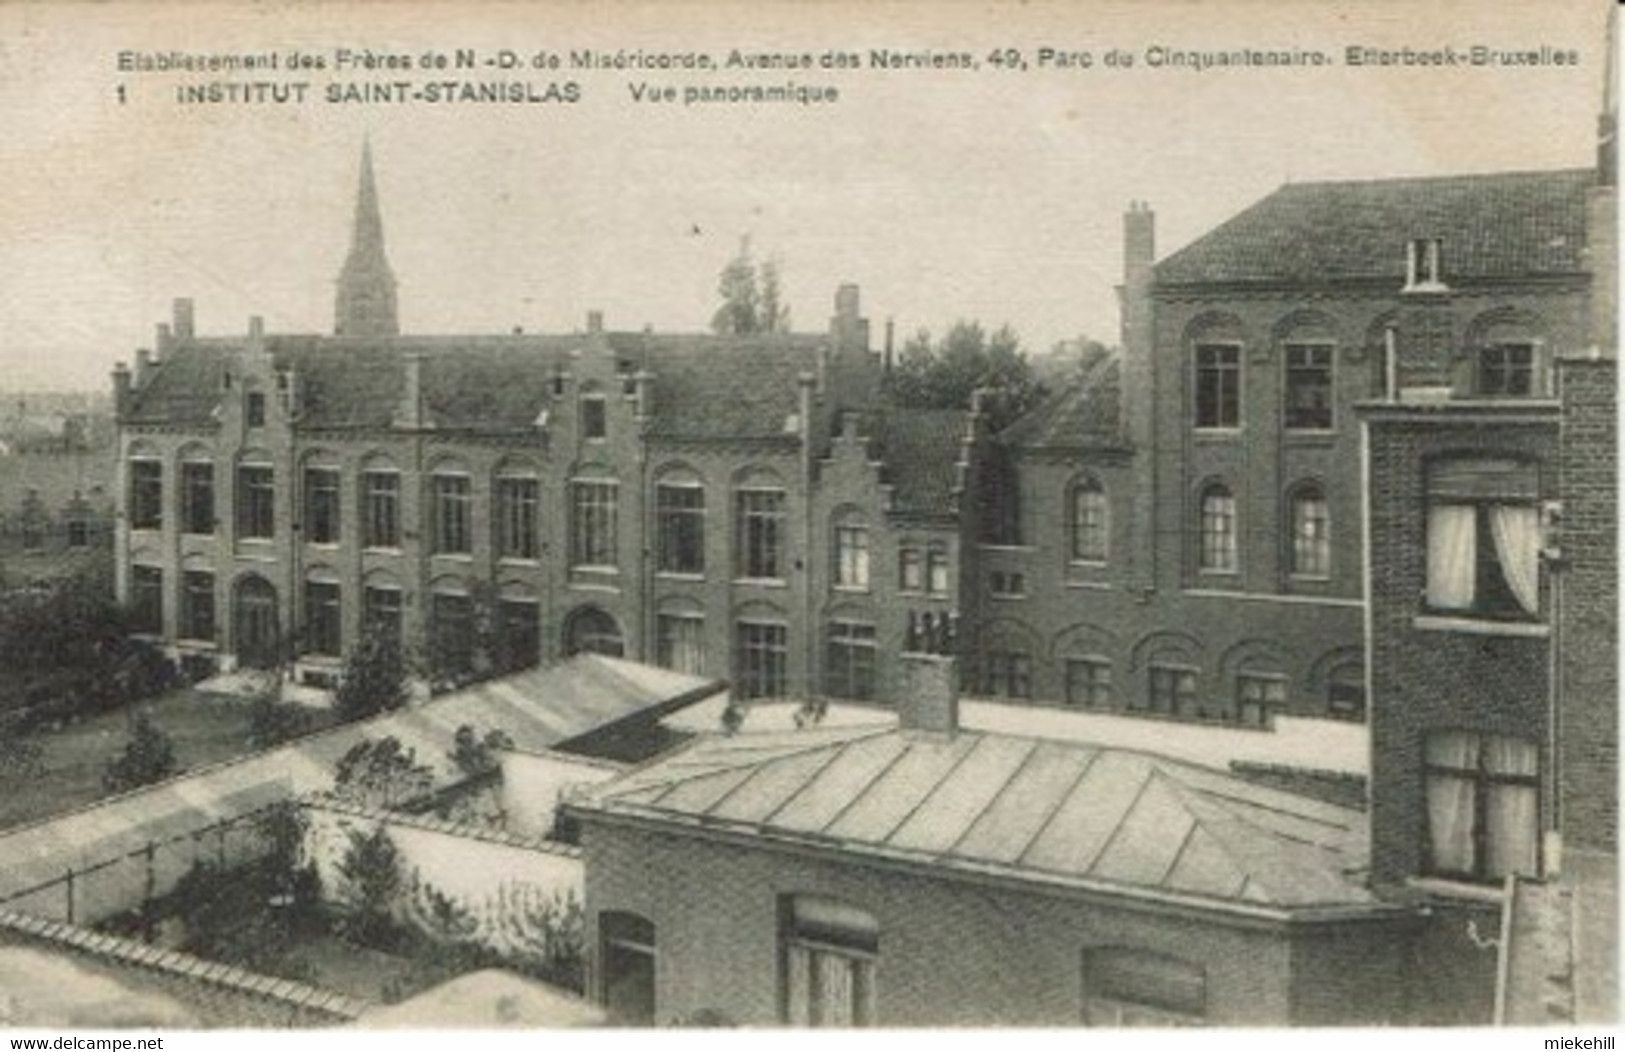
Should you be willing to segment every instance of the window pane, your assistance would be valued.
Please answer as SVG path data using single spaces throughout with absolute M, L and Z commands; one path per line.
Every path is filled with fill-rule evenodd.
M 1286 350 L 1287 362 L 1285 424 L 1289 429 L 1328 429 L 1332 427 L 1332 348 L 1324 345 L 1287 345 Z
M 539 554 L 538 520 L 539 480 L 528 478 L 500 478 L 497 484 L 498 497 L 497 522 L 499 556 L 504 558 L 535 559 Z
M 612 483 L 583 481 L 572 484 L 572 565 L 612 567 L 616 565 L 618 519 L 617 514 L 617 487 Z
M 307 469 L 306 474 L 305 498 L 306 502 L 305 517 L 306 540 L 311 543 L 326 544 L 337 543 L 340 537 L 339 509 L 340 505 L 340 478 L 337 470 L 325 469 Z
M 214 533 L 215 517 L 213 483 L 213 465 L 208 463 L 184 463 L 181 468 L 182 492 L 182 516 L 184 533 L 206 535 Z
M 1301 492 L 1293 498 L 1292 573 L 1302 576 L 1324 577 L 1329 575 L 1331 554 L 1329 528 L 1329 510 L 1324 495 L 1318 489 Z
M 704 518 L 705 510 L 704 489 L 698 486 L 665 484 L 658 486 L 656 492 L 657 514 L 657 568 L 664 572 L 697 574 L 704 570 Z
M 1484 877 L 1500 878 L 1512 873 L 1532 876 L 1538 874 L 1538 789 L 1532 785 L 1502 785 L 1489 785 L 1485 797 L 1484 835 L 1486 855 Z
M 238 471 L 237 530 L 239 537 L 251 539 L 268 539 L 274 536 L 274 481 L 273 468 L 266 466 L 243 466 Z
M 472 550 L 471 511 L 472 499 L 470 478 L 463 475 L 436 475 L 433 480 L 434 550 L 440 554 L 469 554 Z
M 1196 348 L 1195 407 L 1195 426 L 1205 428 L 1232 428 L 1239 426 L 1239 398 L 1240 348 L 1230 345 L 1203 345 Z
M 744 490 L 737 494 L 738 512 L 739 574 L 744 578 L 779 579 L 783 575 L 782 558 L 784 519 L 784 493 L 776 490 Z
M 399 519 L 400 475 L 392 471 L 368 471 L 363 477 L 364 498 L 363 517 L 363 542 L 367 547 L 394 548 L 399 546 Z
M 1205 491 L 1201 506 L 1201 537 L 1200 565 L 1203 570 L 1221 572 L 1234 572 L 1237 565 L 1237 540 L 1235 499 L 1228 490 L 1218 487 Z
M 131 460 L 130 465 L 130 524 L 132 529 L 160 529 L 162 525 L 162 465 L 158 461 L 146 460 Z
M 1072 530 L 1071 559 L 1082 561 L 1104 561 L 1106 557 L 1106 502 L 1104 492 L 1096 482 L 1081 483 L 1074 491 L 1072 514 Z

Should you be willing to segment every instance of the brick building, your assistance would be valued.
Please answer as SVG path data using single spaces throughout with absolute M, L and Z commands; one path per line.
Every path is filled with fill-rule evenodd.
M 1406 977 L 1421 919 L 1412 910 L 1378 901 L 1363 885 L 1366 828 L 1362 812 L 1257 785 L 1202 767 L 1129 750 L 958 730 L 954 713 L 952 659 L 907 653 L 898 661 L 912 678 L 898 726 L 822 728 L 702 738 L 652 764 L 583 790 L 565 804 L 582 829 L 589 947 L 594 965 L 588 990 L 624 1023 L 712 1019 L 750 1026 L 1139 1025 L 1382 1024 L 1413 1018 Z
M 114 457 L 111 441 L 98 447 L 84 448 L 72 443 L 0 453 L 0 589 L 32 586 L 90 570 L 105 572 L 111 568 L 115 500 L 113 491 Z
M 903 638 L 909 610 L 944 615 L 954 606 L 960 553 L 956 493 L 966 413 L 874 410 L 880 368 L 854 286 L 841 287 L 827 334 L 730 337 L 607 331 L 595 312 L 582 332 L 567 335 L 401 336 L 370 151 L 363 158 L 352 245 L 339 279 L 334 335 L 269 335 L 255 319 L 244 337 L 199 336 L 190 300 L 177 300 L 172 323 L 159 326 L 155 351 L 113 374 L 120 427 L 118 586 L 149 632 L 181 659 L 211 667 L 294 656 L 306 677 L 329 678 L 366 625 L 378 625 L 425 654 L 443 679 L 593 650 L 732 679 L 743 696 L 830 694 L 852 698 L 886 697 L 893 671 L 875 655 Z
M 1617 1010 L 1617 758 L 1618 716 L 1616 207 L 1610 146 L 1596 172 L 1525 176 L 1519 229 L 1500 222 L 1453 230 L 1414 227 L 1412 233 L 1442 247 L 1443 268 L 1430 287 L 1416 289 L 1391 338 L 1394 384 L 1388 397 L 1359 407 L 1367 435 L 1371 684 L 1373 885 L 1391 897 L 1427 900 L 1437 909 L 1502 922 L 1501 980 L 1480 960 L 1481 990 L 1496 989 L 1495 1011 L 1510 1021 L 1613 1019 Z M 1523 290 L 1513 275 L 1539 268 L 1548 274 L 1544 297 Z
M 1590 170 L 1442 178 L 1294 184 L 1284 187 L 1160 262 L 1155 261 L 1153 215 L 1139 204 L 1126 215 L 1121 360 L 1100 363 L 1074 388 L 977 448 L 972 464 L 979 543 L 967 548 L 965 607 L 973 645 L 971 682 L 985 693 L 1180 718 L 1267 725 L 1271 713 L 1363 719 L 1365 714 L 1360 429 L 1354 406 L 1386 391 L 1390 346 L 1396 346 L 1405 385 L 1502 388 L 1549 376 L 1554 352 L 1583 345 L 1589 281 L 1584 257 Z

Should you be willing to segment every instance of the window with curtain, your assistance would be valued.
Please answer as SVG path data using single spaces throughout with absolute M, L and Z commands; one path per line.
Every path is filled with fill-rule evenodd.
M 617 563 L 618 539 L 618 487 L 614 482 L 579 480 L 571 484 L 571 566 L 615 567 Z
M 739 697 L 746 699 L 761 697 L 782 697 L 787 694 L 788 650 L 788 630 L 785 624 L 741 620 L 736 625 L 736 660 L 738 664 L 737 688 Z
M 1542 541 L 1536 472 L 1533 465 L 1510 461 L 1451 461 L 1435 467 L 1429 476 L 1426 603 L 1431 610 L 1498 619 L 1533 619 L 1540 614 L 1540 553 Z
M 1327 578 L 1331 568 L 1330 523 L 1329 508 L 1325 493 L 1318 485 L 1305 485 L 1295 491 L 1290 501 L 1292 546 L 1290 565 L 1292 576 L 1308 578 Z
M 1236 499 L 1224 485 L 1214 484 L 1203 491 L 1200 503 L 1200 537 L 1199 566 L 1202 571 L 1217 573 L 1235 573 L 1238 567 L 1237 516 Z
M 783 921 L 782 1003 L 784 1023 L 807 1027 L 851 1027 L 875 1024 L 875 972 L 879 951 L 879 927 L 873 915 L 836 900 L 811 896 L 788 896 L 782 907 Z
M 1510 874 L 1537 876 L 1539 867 L 1539 752 L 1536 743 L 1518 738 L 1458 732 L 1430 734 L 1425 747 L 1426 813 L 1428 836 L 1428 870 L 1436 875 L 1497 883 Z

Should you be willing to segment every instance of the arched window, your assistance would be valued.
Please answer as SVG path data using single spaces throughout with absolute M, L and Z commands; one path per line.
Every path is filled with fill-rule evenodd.
M 1367 699 L 1363 666 L 1356 663 L 1344 663 L 1333 668 L 1327 675 L 1327 714 L 1333 717 L 1359 722 L 1365 720 Z
M 1217 573 L 1234 573 L 1238 570 L 1237 511 L 1235 497 L 1225 485 L 1216 483 L 1203 490 L 1200 502 L 1200 539 L 1199 566 L 1202 571 Z
M 1290 529 L 1291 542 L 1290 571 L 1293 576 L 1308 578 L 1329 578 L 1331 567 L 1331 552 L 1329 507 L 1325 492 L 1318 484 L 1311 483 L 1296 487 L 1289 500 L 1291 520 Z
M 584 607 L 573 613 L 566 622 L 565 650 L 567 655 L 583 653 L 595 653 L 615 657 L 624 656 L 624 641 L 619 625 L 613 616 L 597 607 Z
M 1074 483 L 1070 504 L 1070 559 L 1081 562 L 1103 562 L 1107 560 L 1108 542 L 1108 515 L 1106 493 L 1100 481 L 1090 477 Z

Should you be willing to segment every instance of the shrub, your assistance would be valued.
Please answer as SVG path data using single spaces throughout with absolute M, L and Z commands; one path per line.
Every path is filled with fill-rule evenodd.
M 180 769 L 175 757 L 173 739 L 153 724 L 145 712 L 136 716 L 131 735 L 123 752 L 109 761 L 103 772 L 103 787 L 110 793 L 123 792 L 158 782 L 178 773 Z

